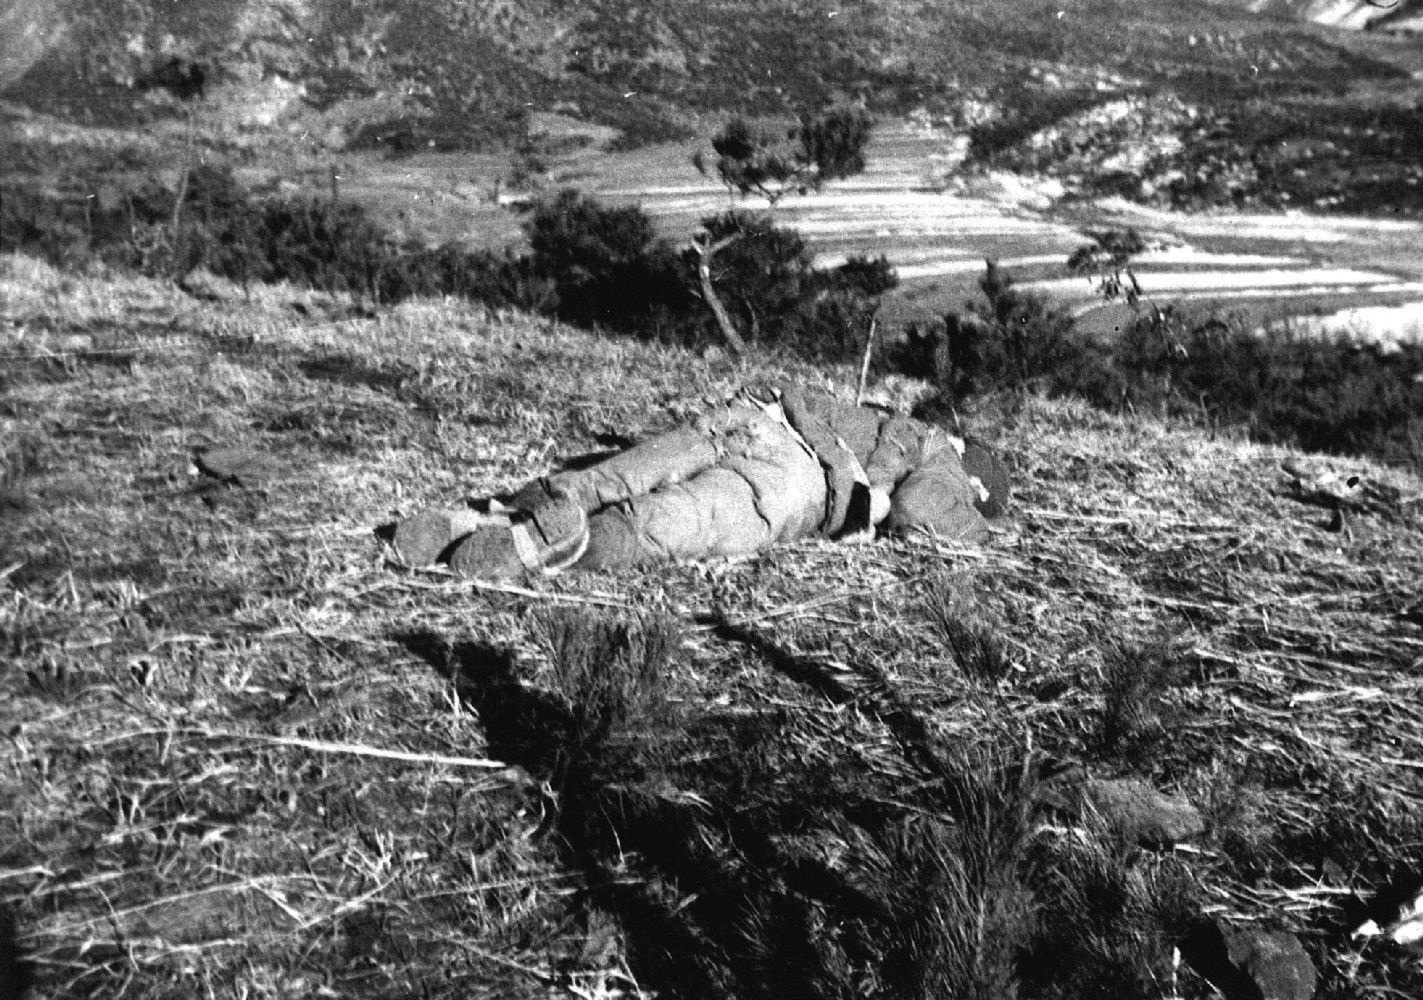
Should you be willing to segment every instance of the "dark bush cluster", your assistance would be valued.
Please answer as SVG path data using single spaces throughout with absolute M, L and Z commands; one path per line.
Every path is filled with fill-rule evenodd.
M 525 227 L 530 244 L 529 267 L 555 291 L 547 307 L 559 317 L 576 324 L 617 330 L 655 339 L 680 340 L 685 317 L 696 312 L 682 264 L 674 248 L 657 237 L 649 218 L 637 207 L 608 207 L 570 188 L 537 203 Z
M 690 344 L 713 342 L 719 338 L 716 322 L 697 282 L 698 252 L 692 248 L 680 250 L 656 235 L 648 217 L 635 207 L 608 207 L 568 189 L 537 205 L 528 223 L 532 271 L 555 289 L 554 313 L 570 322 L 600 326 L 653 339 Z M 716 292 L 745 341 L 788 348 L 811 357 L 843 359 L 860 351 L 879 296 L 898 282 L 886 259 L 852 258 L 836 269 L 816 269 L 804 240 L 795 231 L 775 226 L 768 216 L 732 210 L 702 220 L 701 239 L 720 246 L 709 263 Z
M 1142 311 L 1115 341 L 1098 340 L 1075 329 L 1069 318 L 1039 297 L 1020 292 L 1002 270 L 990 262 L 981 286 L 985 298 L 946 316 L 941 324 L 912 327 L 890 353 L 889 364 L 903 372 L 932 380 L 939 386 L 939 403 L 953 404 L 978 392 L 1029 387 L 1056 396 L 1076 395 L 1104 408 L 1172 414 L 1216 426 L 1243 426 L 1258 440 L 1335 453 L 1368 454 L 1400 464 L 1423 463 L 1423 347 L 1407 343 L 1390 353 L 1332 338 L 1302 334 L 1282 326 L 1253 331 L 1240 322 L 1217 319 L 1192 322 L 1170 307 Z
M 802 115 L 798 125 L 787 130 L 783 143 L 778 136 L 757 128 L 740 116 L 733 117 L 711 141 L 717 159 L 713 166 L 718 177 L 733 193 L 760 195 L 772 204 L 789 193 L 817 190 L 827 181 L 853 176 L 865 170 L 864 152 L 874 122 L 869 114 L 857 107 L 834 108 L 818 116 Z M 700 151 L 692 160 L 701 172 L 711 173 Z
M 812 255 L 803 238 L 795 231 L 775 226 L 769 216 L 733 210 L 702 220 L 703 230 L 711 243 L 735 237 L 712 261 L 712 270 L 718 293 L 749 341 L 786 346 L 806 356 L 835 360 L 853 357 L 861 350 L 879 296 L 897 285 L 897 277 L 885 258 L 852 257 L 837 269 L 815 269 Z M 699 302 L 696 317 L 699 337 L 715 336 L 706 307 Z M 689 273 L 693 263 L 692 250 L 682 257 Z
M 977 163 L 996 164 L 1003 158 L 1012 154 L 1017 146 L 1041 130 L 1061 120 L 1087 110 L 1105 100 L 1101 94 L 1091 90 L 1055 89 L 1024 82 L 1014 82 L 1001 87 L 993 94 L 993 103 L 1004 110 L 1000 115 L 968 127 L 970 157 Z
M 241 283 L 283 281 L 352 294 L 374 303 L 392 303 L 414 296 L 457 296 L 499 307 L 513 306 L 552 314 L 571 322 L 669 342 L 700 344 L 718 339 L 717 326 L 697 284 L 697 255 L 657 236 L 649 218 L 638 207 L 610 207 L 570 189 L 538 201 L 525 224 L 530 249 L 524 254 L 472 251 L 452 242 L 434 247 L 397 239 L 371 220 L 359 205 L 323 198 L 263 197 L 243 189 L 226 169 L 194 168 L 178 195 L 153 179 L 126 191 L 78 178 L 58 189 L 7 183 L 0 222 L 0 250 L 28 249 L 67 266 L 94 259 L 180 280 L 198 266 Z M 815 357 L 844 358 L 860 350 L 879 296 L 897 283 L 886 259 L 854 258 L 836 269 L 816 270 L 803 238 L 760 215 L 728 211 L 703 221 L 703 235 L 713 242 L 734 236 L 711 260 L 714 285 L 748 341 L 789 348 Z
M 940 324 L 910 326 L 903 340 L 890 351 L 889 364 L 902 372 L 934 381 L 948 402 L 995 390 L 1034 387 L 1058 396 L 1091 387 L 1095 397 L 1111 391 L 1095 383 L 1110 374 L 1106 348 L 1076 332 L 1070 318 L 1040 297 L 1017 290 L 1009 274 L 992 261 L 987 261 L 985 277 L 979 282 L 985 298 L 968 303 L 962 311 L 948 313 Z
M 325 290 L 348 292 L 381 304 L 419 295 L 456 295 L 496 305 L 541 306 L 551 293 L 526 260 L 484 251 L 469 251 L 453 243 L 434 247 L 396 240 L 354 204 L 311 198 L 260 198 L 240 186 L 228 170 L 199 165 L 191 171 L 178 193 L 151 179 L 128 190 L 80 177 L 49 191 L 37 185 L 6 185 L 0 216 L 0 250 L 28 249 L 64 265 L 75 265 L 94 259 L 180 280 L 199 266 L 241 283 L 287 281 Z
M 1236 322 L 1185 323 L 1169 310 L 1142 317 L 1128 329 L 1117 348 L 1118 365 L 1129 377 L 1133 404 L 1198 417 L 1213 424 L 1246 426 L 1257 439 L 1315 450 L 1352 454 L 1367 453 L 1402 464 L 1423 462 L 1423 346 L 1407 343 L 1391 353 L 1339 339 L 1301 333 L 1285 325 L 1255 332 Z

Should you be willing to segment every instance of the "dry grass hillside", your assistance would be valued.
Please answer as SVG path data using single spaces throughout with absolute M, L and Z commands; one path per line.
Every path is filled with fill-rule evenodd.
M 648 434 L 748 378 L 776 376 L 850 393 L 853 375 L 759 356 L 743 363 L 615 339 L 460 304 L 416 300 L 370 318 L 343 300 L 283 286 L 217 289 L 207 302 L 150 279 L 63 273 L 13 255 L 0 260 L 0 721 L 0 886 L 44 997 L 1212 996 L 1210 988 L 1171 952 L 1191 922 L 1207 916 L 1295 932 L 1320 975 L 1319 997 L 1405 997 L 1423 994 L 1419 957 L 1385 940 L 1349 937 L 1376 897 L 1423 873 L 1423 481 L 1364 461 L 1328 460 L 1364 480 L 1363 498 L 1334 513 L 1298 497 L 1280 463 L 1312 460 L 1231 437 L 1019 394 L 976 402 L 965 423 L 1003 451 L 1018 486 L 1010 515 L 981 550 L 910 539 L 856 547 L 809 541 L 753 560 L 485 587 L 395 565 L 374 529 L 418 507 L 501 490 L 620 435 Z M 1175 849 L 1120 841 L 1093 815 L 1046 807 L 1048 778 L 1072 771 L 1141 778 L 1196 807 L 1207 828 Z M 226 482 L 198 471 L 195 454 L 237 445 L 261 456 Z M 903 407 L 916 387 L 899 382 L 878 391 Z

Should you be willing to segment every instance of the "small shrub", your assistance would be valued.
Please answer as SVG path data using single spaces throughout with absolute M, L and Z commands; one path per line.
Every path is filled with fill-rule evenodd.
M 835 289 L 810 296 L 797 303 L 794 311 L 781 326 L 778 341 L 804 357 L 831 362 L 855 359 L 864 351 L 867 334 L 878 307 L 876 302 L 854 291 Z
M 539 201 L 525 229 L 536 262 L 547 272 L 569 282 L 592 280 L 603 276 L 643 255 L 656 237 L 649 217 L 635 206 L 609 208 L 573 189 L 564 189 L 552 198 Z
M 1106 303 L 1121 300 L 1135 309 L 1141 298 L 1141 289 L 1131 265 L 1132 258 L 1146 250 L 1146 243 L 1134 228 L 1088 231 L 1094 242 L 1079 247 L 1068 257 L 1067 268 L 1071 273 L 1092 275 L 1097 283 L 1097 293 Z
M 874 119 L 862 109 L 845 107 L 833 109 L 815 118 L 802 116 L 798 133 L 800 161 L 815 166 L 817 182 L 846 178 L 861 173 L 866 167 L 864 151 L 870 137 Z
M 566 189 L 538 203 L 526 227 L 531 249 L 531 268 L 556 291 L 551 308 L 558 316 L 583 325 L 600 325 L 635 334 L 653 333 L 677 337 L 677 317 L 699 315 L 688 289 L 689 278 L 671 245 L 656 237 L 650 218 L 635 206 L 609 207 L 572 189 Z
M 1070 317 L 1048 304 L 1042 297 L 1024 293 L 1015 288 L 1010 275 L 991 260 L 980 283 L 985 300 L 970 303 L 964 311 L 946 315 L 941 327 L 915 328 L 898 350 L 897 361 L 909 374 L 931 372 L 937 380 L 940 393 L 953 400 L 988 391 L 1037 387 L 1059 395 L 1083 384 L 1109 380 L 1102 350 L 1074 331 Z
M 949 996 L 986 1000 L 1017 995 L 1019 982 L 1018 957 L 1031 940 L 1035 904 L 1024 878 L 1034 789 L 1030 770 L 1014 763 L 999 748 L 966 750 L 949 758 L 947 783 L 953 826 L 908 845 L 928 870 L 918 880 L 918 940 L 926 946 L 909 966 L 918 973 L 907 995 L 928 998 Z
M 1032 889 L 1038 909 L 1033 937 L 1020 962 L 1026 995 L 1045 1000 L 1067 1000 L 1087 996 L 1111 1000 L 1137 1000 L 1141 997 L 1166 995 L 1173 968 L 1173 950 L 1185 936 L 1199 912 L 1198 894 L 1186 868 L 1172 857 L 1156 858 L 1121 842 L 1100 829 L 1089 829 L 1085 838 L 1038 838 L 1028 855 L 1026 880 Z
M 680 644 L 680 633 L 674 621 L 656 615 L 623 620 L 560 610 L 541 617 L 538 630 L 553 667 L 555 686 L 568 703 L 573 722 L 572 751 L 590 752 L 607 741 L 614 732 L 639 726 L 661 710 L 670 660 Z
M 758 194 L 773 206 L 788 193 L 817 190 L 827 181 L 852 176 L 865 170 L 864 150 L 874 122 L 867 112 L 857 108 L 836 108 L 816 117 L 802 116 L 798 125 L 787 131 L 784 140 L 755 128 L 741 116 L 732 117 L 711 142 L 717 157 L 714 170 L 729 190 L 743 195 Z M 709 172 L 700 151 L 692 160 L 702 173 Z
M 966 677 L 977 683 L 994 684 L 1009 677 L 1013 670 L 1013 662 L 1009 655 L 1000 629 L 977 608 L 977 602 L 963 583 L 957 580 L 940 577 L 929 582 L 925 598 L 925 609 L 933 626 L 956 664 Z
M 997 1000 L 1018 995 L 1017 953 L 1030 942 L 1033 926 L 1033 899 L 1019 877 L 1026 825 L 1012 797 L 985 802 L 981 815 L 954 824 L 930 821 L 905 824 L 889 848 L 889 869 L 880 876 L 895 891 L 892 962 L 887 963 L 888 995 L 912 998 L 954 997 L 969 1000 Z
M 898 276 L 885 255 L 874 258 L 853 254 L 845 262 L 830 272 L 829 283 L 842 289 L 855 291 L 867 298 L 875 298 L 899 286 Z
M 947 376 L 951 363 L 947 355 L 947 339 L 943 323 L 925 323 L 913 322 L 905 327 L 901 336 L 886 350 L 886 363 L 891 370 L 919 379 L 940 384 Z

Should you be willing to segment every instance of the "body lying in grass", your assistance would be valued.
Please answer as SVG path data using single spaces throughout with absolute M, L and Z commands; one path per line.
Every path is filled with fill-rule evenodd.
M 920 529 L 953 539 L 980 541 L 988 535 L 985 518 L 1001 514 L 1009 493 L 1003 465 L 983 447 L 920 421 L 842 403 L 824 395 L 783 387 L 742 391 L 704 416 L 587 468 L 533 480 L 487 513 L 472 509 L 426 510 L 398 524 L 393 538 L 397 554 L 417 567 L 445 561 L 461 576 L 494 582 L 556 572 L 757 553 L 783 542 L 813 536 L 843 538 Z

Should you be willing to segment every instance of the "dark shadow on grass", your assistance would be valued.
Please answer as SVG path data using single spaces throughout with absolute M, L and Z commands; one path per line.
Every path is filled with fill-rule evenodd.
M 941 782 L 949 777 L 950 773 L 923 718 L 900 696 L 895 684 L 871 663 L 855 664 L 856 673 L 866 681 L 863 691 L 853 690 L 828 673 L 823 666 L 808 658 L 791 653 L 760 632 L 720 617 L 715 620 L 713 635 L 749 648 L 783 676 L 814 691 L 836 704 L 863 702 L 866 710 L 878 716 L 896 735 L 907 758 L 922 768 L 926 775 Z
M 615 456 L 620 452 L 616 450 L 601 450 L 603 451 L 589 452 L 567 457 L 560 460 L 558 464 L 558 471 L 580 471 L 590 468 Z
M 0 997 L 17 999 L 27 996 L 32 979 L 31 965 L 17 942 L 17 931 L 16 922 L 8 907 L 0 905 Z
M 407 366 L 401 365 L 394 369 L 386 369 L 370 365 L 363 359 L 348 354 L 334 353 L 307 358 L 298 363 L 298 367 L 307 378 L 339 385 L 363 387 L 399 397 L 401 387 L 415 372 Z
M 513 651 L 487 643 L 450 640 L 428 629 L 397 633 L 393 638 L 452 683 L 462 701 L 477 712 L 485 733 L 490 756 L 523 767 L 537 776 L 551 775 L 558 767 L 571 724 L 570 714 L 554 695 L 523 685 L 516 675 Z
M 521 683 L 513 650 L 486 643 L 453 641 L 427 629 L 402 632 L 393 638 L 450 681 L 483 722 L 490 754 L 522 766 L 551 789 L 557 812 L 550 827 L 566 865 L 583 876 L 586 906 L 616 918 L 636 980 L 659 995 L 687 1000 L 733 997 L 766 1000 L 832 1000 L 1010 995 L 1019 975 L 1017 957 L 1033 933 L 1031 897 L 1022 870 L 1034 790 L 1028 767 L 1009 749 L 945 747 L 889 675 L 862 664 L 853 689 L 756 628 L 720 620 L 712 634 L 747 648 L 780 674 L 837 704 L 855 702 L 889 726 L 899 738 L 899 762 L 880 739 L 831 721 L 811 703 L 759 711 L 710 709 L 677 685 L 682 647 L 675 624 L 651 614 L 614 619 L 580 610 L 542 616 L 534 630 L 548 657 L 548 690 Z M 1055 973 L 1039 995 L 1054 996 Z
M 611 696 L 625 707 L 610 711 L 611 727 L 586 717 L 608 689 L 587 674 L 554 666 L 565 687 L 554 694 L 520 683 L 512 651 L 485 643 L 451 641 L 429 630 L 411 630 L 392 637 L 456 686 L 461 698 L 479 713 L 491 755 L 524 767 L 555 790 L 559 808 L 555 829 L 567 864 L 586 875 L 589 906 L 617 916 L 638 981 L 669 997 L 702 1000 L 729 996 L 789 1000 L 858 996 L 857 970 L 882 969 L 898 930 L 893 909 L 856 875 L 858 865 L 831 860 L 882 840 L 907 815 L 891 799 L 883 778 L 852 759 L 828 761 L 804 753 L 804 735 L 791 712 L 713 714 L 666 699 L 656 678 L 627 664 L 649 632 L 592 631 L 593 652 L 568 644 L 589 635 L 574 627 L 552 649 L 554 658 L 591 656 L 597 672 L 632 670 L 636 676 Z M 824 674 L 748 630 L 732 631 L 793 674 L 810 679 Z M 672 667 L 659 658 L 654 665 L 665 673 Z M 850 693 L 829 685 L 843 700 Z
M 755 653 L 780 674 L 817 692 L 836 704 L 844 704 L 856 700 L 856 693 L 830 675 L 821 665 L 805 657 L 798 656 L 778 646 L 766 636 L 746 626 L 734 623 L 723 617 L 718 617 L 713 624 L 713 634 L 719 639 L 746 647 Z

